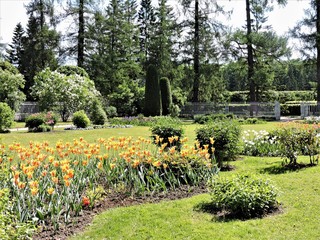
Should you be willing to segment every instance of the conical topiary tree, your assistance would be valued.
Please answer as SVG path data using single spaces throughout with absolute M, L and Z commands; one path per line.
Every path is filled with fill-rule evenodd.
M 165 115 L 169 115 L 170 113 L 169 109 L 171 104 L 172 104 L 172 97 L 170 83 L 168 78 L 164 77 L 160 79 L 160 88 L 161 96 L 162 110 L 162 114 Z
M 150 64 L 147 69 L 146 75 L 145 94 L 145 105 L 144 112 L 145 116 L 157 116 L 161 115 L 161 99 L 160 94 L 159 79 L 157 70 L 155 66 L 151 64 Z

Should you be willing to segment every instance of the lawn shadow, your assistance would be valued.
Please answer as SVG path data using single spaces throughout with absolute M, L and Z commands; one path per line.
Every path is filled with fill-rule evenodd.
M 280 165 L 268 167 L 264 168 L 260 170 L 260 173 L 265 174 L 281 174 L 293 172 L 296 172 L 300 170 L 305 169 L 309 167 L 313 167 L 317 165 L 316 164 L 312 164 L 298 163 L 299 164 L 291 165 Z

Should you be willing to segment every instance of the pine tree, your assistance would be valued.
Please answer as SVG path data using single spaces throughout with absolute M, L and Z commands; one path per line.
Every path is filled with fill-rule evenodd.
M 153 39 L 155 35 L 154 30 L 156 19 L 153 6 L 152 5 L 151 0 L 142 0 L 140 5 L 140 9 L 138 13 L 138 18 L 140 33 L 140 50 L 143 55 L 141 62 L 144 67 L 147 66 L 150 61 L 150 46 L 152 41 L 152 37 Z
M 18 23 L 15 28 L 14 31 L 13 35 L 12 42 L 7 50 L 6 60 L 10 62 L 13 65 L 21 72 L 22 72 L 22 57 L 24 53 L 24 44 L 25 32 L 21 24 L 22 23 Z
M 30 94 L 31 90 L 30 89 L 34 83 L 33 79 L 36 74 L 47 67 L 54 69 L 57 67 L 58 63 L 57 58 L 57 54 L 59 45 L 60 37 L 56 30 L 50 28 L 50 23 L 46 21 L 45 14 L 42 6 L 38 6 L 45 2 L 35 0 L 29 4 L 37 4 L 39 5 L 32 5 L 32 9 L 29 5 L 27 7 L 29 15 L 29 20 L 27 26 L 26 32 L 26 36 L 23 42 L 24 49 L 24 53 L 21 60 L 21 73 L 25 76 L 26 82 L 24 92 L 26 95 L 28 100 L 34 100 Z

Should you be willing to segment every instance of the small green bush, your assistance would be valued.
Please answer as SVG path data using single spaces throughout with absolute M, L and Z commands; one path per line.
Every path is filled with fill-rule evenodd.
M 152 136 L 154 140 L 154 143 L 160 147 L 164 144 L 167 146 L 163 149 L 166 149 L 175 146 L 177 150 L 180 150 L 181 146 L 181 140 L 184 132 L 181 126 L 174 124 L 159 124 L 152 127 L 151 128 Z
M 169 108 L 170 116 L 174 118 L 178 118 L 180 114 L 181 110 L 178 105 L 174 104 L 171 104 Z
M 102 106 L 100 101 L 97 99 L 95 99 L 92 104 L 92 106 L 90 110 L 90 118 L 93 124 L 98 125 L 104 125 L 106 121 L 107 117 L 107 116 Z
M 113 106 L 108 106 L 106 109 L 106 111 L 107 117 L 112 118 L 116 117 L 118 115 L 117 112 L 117 108 Z
M 202 115 L 203 114 L 195 115 L 194 118 L 194 122 L 200 124 L 205 124 L 211 122 L 217 121 L 230 119 L 234 119 L 236 118 L 234 114 L 230 113 L 226 114 L 218 114 Z
M 72 121 L 74 125 L 78 128 L 85 128 L 89 126 L 90 124 L 90 120 L 84 111 L 85 110 L 82 110 L 75 112 L 73 115 Z
M 219 177 L 213 178 L 212 182 L 209 186 L 209 192 L 211 196 L 212 203 L 212 207 L 217 210 L 223 210 L 236 217 L 244 218 L 248 218 L 260 216 L 272 211 L 278 207 L 278 203 L 277 199 L 278 193 L 277 189 L 271 184 L 269 180 L 266 180 L 254 175 L 243 174 L 229 178 Z
M 172 104 L 172 96 L 170 82 L 168 78 L 164 77 L 161 78 L 159 83 L 161 96 L 162 110 L 162 114 L 165 115 L 165 116 L 170 114 L 170 107 Z
M 0 102 L 0 132 L 4 132 L 11 127 L 14 121 L 14 112 L 9 106 L 7 103 L 4 103 Z
M 38 113 L 34 114 L 33 114 L 27 117 L 25 121 L 25 127 L 28 127 L 29 131 L 33 131 L 31 130 L 38 128 L 40 125 L 45 124 L 45 118 L 44 114 Z
M 239 144 L 241 129 L 239 125 L 236 121 L 232 120 L 228 120 L 224 121 L 220 121 L 211 123 L 207 125 L 196 130 L 196 138 L 202 148 L 206 145 L 208 145 L 208 151 L 211 155 L 211 157 L 215 157 L 219 167 L 222 167 L 224 161 L 230 161 L 235 160 L 240 151 Z M 212 139 L 215 141 L 212 143 Z

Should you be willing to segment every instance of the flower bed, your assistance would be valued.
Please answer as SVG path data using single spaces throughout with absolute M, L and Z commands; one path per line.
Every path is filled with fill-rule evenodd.
M 61 222 L 69 223 L 72 217 L 78 215 L 83 208 L 91 208 L 95 202 L 110 192 L 120 192 L 133 195 L 150 194 L 177 188 L 183 185 L 197 186 L 208 180 L 217 170 L 211 162 L 207 149 L 196 149 L 192 147 L 184 146 L 179 153 L 174 146 L 165 151 L 166 144 L 160 147 L 154 146 L 149 139 L 140 138 L 136 140 L 125 137 L 118 138 L 99 139 L 94 143 L 89 143 L 82 138 L 76 139 L 72 142 L 58 142 L 53 145 L 47 142 L 30 142 L 29 146 L 22 146 L 18 143 L 14 143 L 8 146 L 0 145 L 0 160 L 1 176 L 0 189 L 8 187 L 13 203 L 13 212 L 17 215 L 19 220 L 24 222 L 31 221 L 36 224 L 47 225 L 52 223 L 57 230 Z

